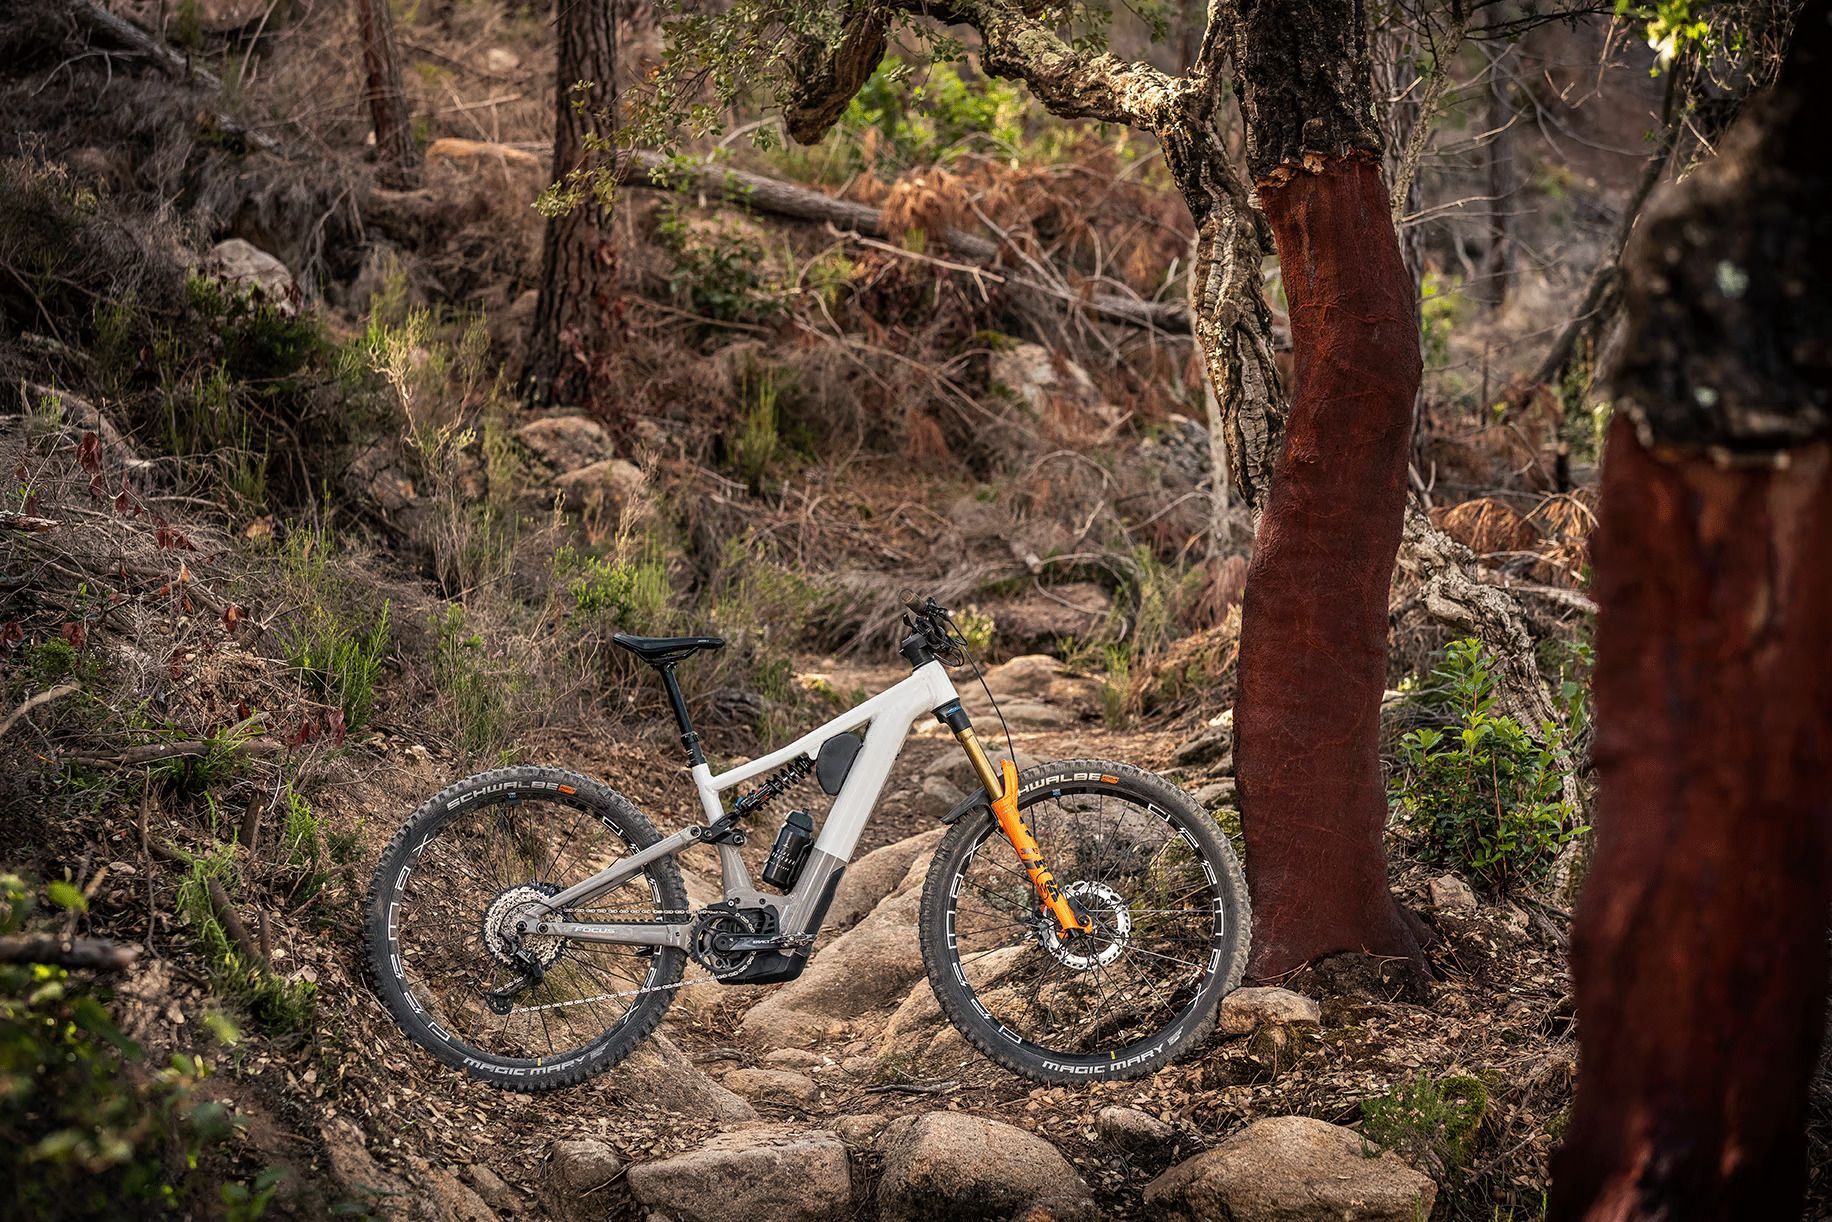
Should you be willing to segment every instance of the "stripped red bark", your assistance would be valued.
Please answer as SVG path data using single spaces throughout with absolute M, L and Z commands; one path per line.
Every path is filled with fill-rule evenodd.
M 1775 88 L 1756 103 L 1713 160 L 1655 201 L 1624 258 L 1625 355 L 1608 380 L 1618 410 L 1606 456 L 1593 589 L 1600 608 L 1594 677 L 1599 844 L 1572 935 L 1582 1068 L 1570 1132 L 1552 1167 L 1554 1218 L 1798 1218 L 1804 1189 L 1808 1090 L 1826 1017 L 1828 908 L 1832 901 L 1832 354 L 1832 173 L 1824 156 L 1824 116 L 1832 100 L 1832 3 L 1809 0 Z
M 1274 233 L 1289 304 L 1294 353 L 1291 412 L 1250 566 L 1241 621 L 1236 760 L 1257 933 L 1249 973 L 1262 979 L 1278 976 L 1321 956 L 1343 950 L 1422 959 L 1412 927 L 1389 891 L 1383 836 L 1387 806 L 1378 753 L 1378 714 L 1386 677 L 1387 594 L 1401 534 L 1412 409 L 1422 372 L 1416 314 L 1378 162 L 1368 155 L 1325 158 L 1315 171 L 1282 170 L 1259 183 L 1260 201 Z
M 1799 1217 L 1804 1172 L 1807 1081 L 1822 1033 L 1827 984 L 1825 918 L 1832 895 L 1832 653 L 1832 482 L 1826 445 L 1796 455 L 1784 470 L 1720 468 L 1701 454 L 1649 452 L 1622 418 L 1610 436 L 1599 531 L 1594 542 L 1600 611 L 1594 679 L 1601 832 L 1573 942 L 1573 969 L 1582 1022 L 1583 1076 L 1567 1144 L 1554 1165 L 1554 1217 Z

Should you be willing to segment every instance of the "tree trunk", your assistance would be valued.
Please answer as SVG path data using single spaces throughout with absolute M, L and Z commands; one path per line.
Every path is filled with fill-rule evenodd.
M 1193 218 L 1196 233 L 1188 282 L 1190 324 L 1208 376 L 1212 479 L 1239 497 L 1257 522 L 1272 482 L 1273 467 L 1283 440 L 1285 404 L 1272 343 L 1271 315 L 1262 291 L 1261 266 L 1265 252 L 1258 218 L 1227 146 L 1219 118 L 1224 97 L 1219 77 L 1210 87 L 1190 96 L 1180 122 L 1159 133 L 1169 167 Z
M 1380 699 L 1385 689 L 1388 593 L 1405 510 L 1407 454 L 1421 367 L 1416 309 L 1380 169 L 1381 140 L 1371 121 L 1371 79 L 1362 6 L 1352 0 L 1300 0 L 1290 3 L 1239 1 L 1230 17 L 1233 56 L 1247 129 L 1248 163 L 1282 266 L 1294 344 L 1294 378 L 1286 435 L 1257 535 L 1242 612 L 1235 755 L 1257 932 L 1249 974 L 1270 979 L 1332 952 L 1355 951 L 1423 961 L 1416 934 L 1388 888 L 1383 838 L 1387 809 L 1378 751 Z
M 1472 298 L 1496 310 L 1505 303 L 1513 272 L 1513 250 L 1508 212 L 1517 188 L 1515 183 L 1513 122 L 1515 118 L 1508 62 L 1514 44 L 1501 43 L 1489 68 L 1485 125 L 1490 133 L 1484 151 L 1488 208 L 1488 241 L 1476 282 L 1470 286 Z M 1494 20 L 1503 20 L 1508 9 L 1502 5 Z
M 1568 1140 L 1553 1163 L 1554 1218 L 1799 1217 L 1805 1178 L 1806 1092 L 1825 1022 L 1827 917 L 1832 888 L 1832 526 L 1832 225 L 1823 203 L 1832 193 L 1820 129 L 1832 97 L 1832 5 L 1808 3 L 1775 91 L 1754 106 L 1716 159 L 1652 205 L 1622 264 L 1627 332 L 1622 366 L 1610 378 L 1619 414 L 1610 434 L 1596 547 L 1599 845 L 1573 936 L 1582 1069 Z
M 421 175 L 421 155 L 412 132 L 411 114 L 405 97 L 388 0 L 355 0 L 361 41 L 368 103 L 376 142 L 378 181 L 385 187 L 402 191 L 418 187 Z
M 617 54 L 616 5 L 610 0 L 575 0 L 557 6 L 555 125 L 552 176 L 572 204 L 546 221 L 541 276 L 523 380 L 524 393 L 534 404 L 562 403 L 598 408 L 602 391 L 595 373 L 602 368 L 613 333 L 616 268 L 605 198 L 614 179 L 608 165 L 617 117 Z

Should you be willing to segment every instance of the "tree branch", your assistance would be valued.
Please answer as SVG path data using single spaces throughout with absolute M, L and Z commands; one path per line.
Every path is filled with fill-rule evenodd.
M 810 38 L 790 54 L 789 67 L 795 78 L 788 114 L 790 136 L 805 144 L 819 141 L 876 67 L 884 51 L 886 8 L 975 30 L 981 38 L 980 65 L 989 75 L 1022 82 L 1052 114 L 1066 119 L 1089 118 L 1154 131 L 1172 119 L 1189 82 L 1142 63 L 1124 60 L 1109 53 L 1091 55 L 1075 50 L 1042 22 L 1004 0 L 892 0 L 882 9 L 861 8 L 848 15 L 839 44 L 829 48 Z

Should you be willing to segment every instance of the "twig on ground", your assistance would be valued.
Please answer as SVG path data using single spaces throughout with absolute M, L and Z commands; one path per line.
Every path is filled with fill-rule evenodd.
M 13 710 L 0 724 L 0 737 L 4 737 L 12 728 L 18 722 L 34 709 L 79 691 L 81 685 L 74 683 L 66 683 L 29 697 Z

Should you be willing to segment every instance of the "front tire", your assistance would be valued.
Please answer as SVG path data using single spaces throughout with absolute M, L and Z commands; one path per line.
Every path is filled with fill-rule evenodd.
M 529 952 L 542 960 L 546 975 L 504 1010 L 493 1009 L 489 992 L 523 975 L 503 961 L 497 912 L 577 883 L 618 858 L 659 841 L 659 833 L 628 800 L 590 778 L 557 768 L 519 767 L 489 771 L 455 783 L 426 802 L 405 822 L 379 861 L 365 906 L 365 937 L 371 974 L 379 995 L 404 1033 L 442 1061 L 498 1088 L 532 1093 L 573 1086 L 609 1068 L 631 1053 L 659 1025 L 685 969 L 685 953 L 550 939 Z M 686 920 L 687 899 L 677 863 L 663 857 L 631 881 L 592 902 L 595 908 L 628 909 L 622 920 Z
M 1234 852 L 1212 819 L 1184 792 L 1156 775 L 1112 761 L 1078 760 L 1037 766 L 1019 776 L 1019 809 L 1064 893 L 1095 923 L 1095 934 L 1060 939 L 990 811 L 982 807 L 957 822 L 940 843 L 924 884 L 920 942 L 930 984 L 945 1014 L 968 1041 L 995 1062 L 1026 1078 L 1051 1085 L 1143 1076 L 1198 1045 L 1213 1029 L 1218 1002 L 1241 981 L 1250 938 L 1250 915 L 1243 875 Z

